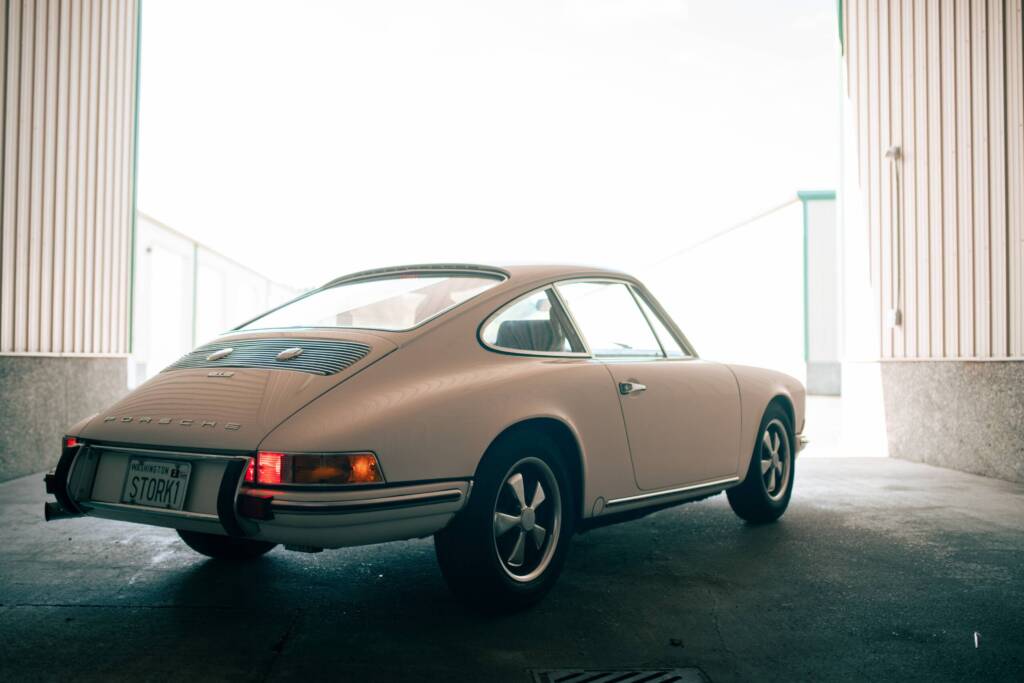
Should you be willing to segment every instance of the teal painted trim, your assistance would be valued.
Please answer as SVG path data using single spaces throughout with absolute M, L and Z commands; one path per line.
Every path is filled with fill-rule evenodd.
M 803 291 L 804 357 L 805 363 L 809 362 L 809 278 L 808 237 L 809 233 L 808 210 L 808 201 L 804 199 L 802 204 L 803 222 Z
M 141 48 L 141 28 L 142 0 L 138 0 L 136 12 L 135 90 L 135 97 L 133 119 L 133 141 L 131 217 L 130 258 L 130 272 L 128 312 L 128 350 L 129 354 L 133 352 L 135 335 L 134 318 L 137 231 L 138 209 L 137 205 L 139 122 L 140 96 Z
M 837 195 L 835 190 L 808 190 L 806 191 L 798 191 L 797 196 L 800 200 L 806 202 L 810 201 L 835 200 Z
M 833 190 L 809 190 L 797 192 L 797 196 L 802 203 L 803 225 L 803 305 L 804 339 L 804 363 L 809 362 L 809 247 L 809 232 L 808 203 L 814 201 L 836 201 L 837 192 Z
M 843 0 L 837 0 L 837 9 L 838 33 L 841 51 L 841 55 L 845 55 L 844 27 L 843 18 Z

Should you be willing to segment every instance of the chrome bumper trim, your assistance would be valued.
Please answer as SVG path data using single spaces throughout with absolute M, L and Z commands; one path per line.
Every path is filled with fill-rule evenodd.
M 112 511 L 154 515 L 171 519 L 184 519 L 220 523 L 221 519 L 218 515 L 185 511 L 172 510 L 119 503 L 114 503 L 90 500 L 82 504 L 88 508 Z
M 308 514 L 353 513 L 366 512 L 443 503 L 461 502 L 465 495 L 460 489 L 444 489 L 446 490 L 365 499 L 338 501 L 281 501 L 275 498 L 270 505 L 274 512 Z
M 739 481 L 739 477 L 730 477 L 719 480 L 648 493 L 610 500 L 607 502 L 606 507 L 667 496 L 681 493 L 690 492 L 715 487 Z
M 172 510 L 120 503 L 90 500 L 83 501 L 82 506 L 115 512 L 155 516 L 164 519 L 174 520 L 210 521 L 218 523 L 227 535 L 241 538 L 247 534 L 239 523 L 236 508 L 237 495 L 242 484 L 247 464 L 251 458 L 245 455 L 229 454 L 224 455 L 133 447 L 96 445 L 89 444 L 85 447 L 93 448 L 101 452 L 116 452 L 139 456 L 148 456 L 173 460 L 206 461 L 220 462 L 225 466 L 218 489 L 216 501 L 217 514 Z

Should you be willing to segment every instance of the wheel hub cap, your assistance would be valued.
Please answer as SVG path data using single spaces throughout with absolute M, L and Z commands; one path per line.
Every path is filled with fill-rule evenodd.
M 523 530 L 530 531 L 535 528 L 536 514 L 530 507 L 523 510 L 521 520 L 521 526 Z
M 790 465 L 791 453 L 788 431 L 782 422 L 777 419 L 773 419 L 766 426 L 762 435 L 760 459 L 762 478 L 765 489 L 771 499 L 776 500 L 780 499 L 785 493 L 789 483 L 791 469 Z
M 528 457 L 521 460 L 510 469 L 498 493 L 494 508 L 493 525 L 494 547 L 500 562 L 508 576 L 519 582 L 532 581 L 542 574 L 550 563 L 558 542 L 561 523 L 561 497 L 557 479 L 548 464 L 536 457 Z

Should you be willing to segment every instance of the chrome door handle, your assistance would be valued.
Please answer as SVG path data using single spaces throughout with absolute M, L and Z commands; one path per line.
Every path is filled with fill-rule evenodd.
M 646 385 L 637 382 L 633 382 L 620 382 L 618 386 L 620 395 L 628 395 L 645 391 L 647 389 Z

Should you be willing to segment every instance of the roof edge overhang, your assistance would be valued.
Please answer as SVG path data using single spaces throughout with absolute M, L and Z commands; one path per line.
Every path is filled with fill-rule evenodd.
M 510 273 L 506 270 L 498 267 L 480 264 L 458 263 L 433 263 L 431 264 L 414 264 L 379 268 L 360 271 L 336 278 L 322 285 L 321 289 L 335 286 L 343 283 L 376 278 L 391 275 L 406 273 L 477 273 L 496 276 L 506 279 L 510 277 Z

